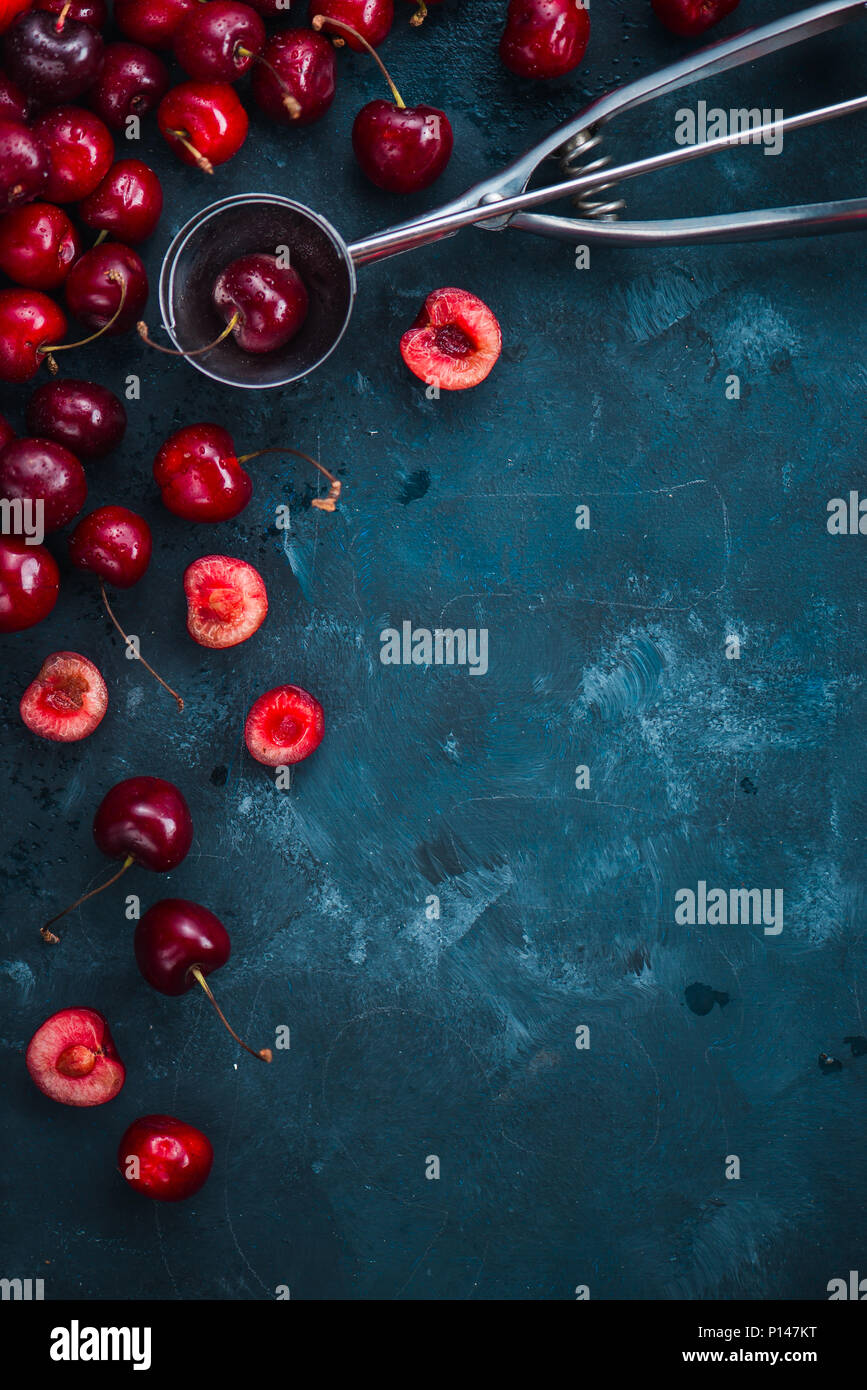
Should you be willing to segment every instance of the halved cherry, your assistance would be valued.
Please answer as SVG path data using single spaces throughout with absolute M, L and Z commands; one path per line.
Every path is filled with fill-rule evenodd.
M 324 732 L 324 716 L 321 703 L 300 687 L 286 683 L 261 695 L 250 708 L 245 724 L 245 740 L 249 751 L 256 760 L 268 766 L 279 766 L 297 763 L 314 751 L 321 743 Z
M 112 1100 L 125 1084 L 125 1067 L 118 1055 L 107 1021 L 97 1010 L 81 1007 L 62 1009 L 45 1020 L 32 1037 L 26 1051 L 26 1068 L 38 1088 L 52 1099 L 64 1104 L 81 1107 L 100 1105 Z
M 25 691 L 20 702 L 21 717 L 28 729 L 38 736 L 52 741 L 73 742 L 89 736 L 98 726 L 105 714 L 108 703 L 107 687 L 99 670 L 89 659 L 75 652 L 61 651 L 47 657 L 34 680 Z
M 184 575 L 184 588 L 188 606 L 187 625 L 190 634 L 201 646 L 216 649 L 232 647 L 246 640 L 256 632 L 264 620 L 268 610 L 267 590 L 261 575 L 247 562 L 224 555 L 203 556 L 191 563 Z
M 414 326 L 401 336 L 400 349 L 404 362 L 424 382 L 445 390 L 461 390 L 476 386 L 488 376 L 500 354 L 502 341 L 499 323 L 489 308 L 473 294 L 459 288 L 443 288 L 428 295 Z

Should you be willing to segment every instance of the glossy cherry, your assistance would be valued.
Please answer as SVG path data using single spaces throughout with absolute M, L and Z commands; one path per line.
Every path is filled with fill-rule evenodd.
M 652 0 L 653 9 L 660 22 L 671 32 L 682 37 L 691 37 L 699 35 L 718 23 L 737 8 L 740 0 Z
M 300 28 L 278 32 L 270 38 L 262 54 L 264 62 L 256 65 L 252 80 L 252 93 L 257 104 L 266 115 L 281 123 L 310 124 L 323 116 L 333 101 L 336 88 L 336 61 L 333 47 L 324 36 L 311 30 Z M 287 92 L 295 103 L 294 108 L 288 105 L 286 99 Z
M 109 617 L 129 649 L 130 639 L 121 626 L 108 600 L 105 588 L 106 581 L 119 588 L 130 588 L 142 578 L 150 562 L 152 547 L 150 528 L 144 518 L 122 506 L 107 505 L 89 514 L 78 523 L 69 541 L 69 554 L 72 564 L 80 569 L 95 573 L 99 578 L 102 601 Z M 155 679 L 175 700 L 181 712 L 184 707 L 183 699 L 163 679 L 137 650 L 137 658 Z
M 66 317 L 52 299 L 40 291 L 23 289 L 0 290 L 0 380 L 19 383 L 29 380 L 50 355 L 48 347 L 56 347 L 65 334 L 67 327 Z
M 334 40 L 337 45 L 344 41 L 349 48 L 359 52 L 364 51 L 364 46 L 355 35 L 360 35 L 372 48 L 380 45 L 390 32 L 394 18 L 394 0 L 324 0 L 320 5 L 311 0 L 310 9 L 311 18 L 318 14 L 326 18 L 339 21 L 356 32 Z
M 64 289 L 67 306 L 74 317 L 89 327 L 113 335 L 125 332 L 138 320 L 148 298 L 148 283 L 144 265 L 136 252 L 122 244 L 108 241 L 95 246 L 76 262 L 65 282 Z
M 518 76 L 540 79 L 559 77 L 571 71 L 581 63 L 589 39 L 590 20 L 587 8 L 578 0 L 509 0 L 506 24 L 499 46 L 500 58 L 504 65 Z
M 115 0 L 114 9 L 115 22 L 125 37 L 148 48 L 159 49 L 171 47 L 176 32 L 183 19 L 197 4 L 199 0 Z
M 183 83 L 169 91 L 159 104 L 157 115 L 158 126 L 165 139 L 183 163 L 196 166 L 204 172 L 213 173 L 213 167 L 230 160 L 246 140 L 249 122 L 246 112 L 232 86 L 225 83 L 189 83 Z
M 43 143 L 36 134 L 21 123 L 0 117 L 0 213 L 19 204 L 31 201 L 43 192 L 48 176 L 48 153 Z
M 19 286 L 44 290 L 54 289 L 63 283 L 73 263 L 81 253 L 81 244 L 75 228 L 63 210 L 50 203 L 37 202 L 14 207 L 0 219 L 0 269 Z
M 0 633 L 12 633 L 32 627 L 43 620 L 54 608 L 59 592 L 59 570 L 50 552 L 40 545 L 30 545 L 23 538 L 0 536 Z
M 168 1115 L 146 1115 L 138 1119 L 126 1130 L 119 1144 L 117 1158 L 119 1170 L 129 1186 L 150 1199 L 169 1202 L 184 1200 L 198 1192 L 207 1180 L 213 1163 L 213 1149 L 205 1134 L 191 1125 Z
M 100 1105 L 112 1100 L 124 1086 L 125 1068 L 119 1056 L 107 1021 L 97 1010 L 81 1007 L 65 1008 L 47 1018 L 35 1032 L 28 1045 L 25 1058 L 27 1069 L 36 1086 L 48 1097 L 63 1104 L 81 1107 Z
M 154 462 L 154 477 L 161 491 L 162 501 L 169 511 L 187 520 L 202 522 L 221 522 L 237 516 L 249 502 L 252 492 L 252 482 L 237 456 L 231 435 L 217 424 L 204 423 L 186 426 L 172 434 L 161 447 Z
M 45 659 L 39 671 L 22 696 L 19 707 L 22 720 L 28 729 L 38 737 L 57 742 L 73 742 L 82 740 L 94 732 L 106 713 L 108 702 L 107 686 L 99 670 L 89 659 L 76 652 L 63 651 L 54 653 Z
M 243 351 L 256 354 L 273 352 L 291 340 L 301 329 L 306 319 L 308 308 L 308 293 L 301 277 L 292 265 L 282 265 L 278 257 L 262 254 L 252 254 L 233 261 L 218 276 L 213 289 L 213 304 Z
M 3 47 L 4 67 L 7 74 L 29 98 L 56 105 L 73 101 L 91 86 L 100 74 L 104 46 L 101 34 L 90 25 L 62 15 L 58 16 L 41 10 L 36 10 L 20 15 L 6 33 Z
M 50 110 L 34 122 L 32 129 L 42 141 L 48 153 L 48 177 L 42 193 L 46 200 L 60 204 L 80 201 L 94 190 L 108 171 L 114 158 L 114 143 L 107 126 L 91 111 L 76 106 L 63 106 Z
M 88 93 L 88 103 L 111 130 L 125 131 L 128 118 L 132 115 L 140 117 L 155 108 L 169 87 L 169 70 L 156 54 L 138 44 L 119 42 L 106 46 L 102 73 Z
M 4 74 L 0 71 L 0 120 L 21 124 L 26 124 L 29 113 L 29 102 L 24 93 Z
M 204 977 L 227 962 L 231 949 L 230 938 L 223 924 L 211 911 L 192 901 L 174 898 L 156 902 L 138 921 L 134 937 L 134 951 L 140 971 L 150 985 L 164 994 L 175 997 L 187 992 L 197 984 L 202 988 L 229 1033 L 250 1054 L 268 1063 L 273 1059 L 270 1049 L 254 1050 L 241 1040 L 228 1023 Z
M 163 208 L 163 196 L 161 184 L 155 172 L 141 160 L 131 158 L 121 160 L 112 165 L 98 186 L 78 207 L 78 216 L 85 225 L 125 243 L 137 243 L 148 238 L 157 226 Z
M 207 4 L 197 4 L 183 19 L 174 37 L 174 53 L 178 62 L 191 79 L 202 82 L 234 82 L 248 71 L 265 44 L 265 26 L 259 14 L 249 6 L 236 0 L 208 0 Z
M 107 23 L 108 11 L 106 0 L 37 0 L 32 8 L 48 12 L 57 16 L 66 15 L 71 19 L 88 25 L 101 31 Z
M 64 528 L 81 510 L 87 497 L 87 483 L 82 465 L 72 452 L 63 446 L 47 439 L 25 437 L 13 440 L 0 451 L 0 498 L 42 503 L 43 528 L 48 533 Z
M 411 193 L 428 187 L 445 169 L 453 149 L 453 136 L 450 122 L 443 111 L 424 105 L 407 108 L 380 58 L 365 41 L 361 40 L 363 46 L 374 57 L 392 91 L 393 101 L 375 100 L 364 106 L 354 121 L 352 135 L 353 149 L 361 169 L 376 186 L 393 193 Z M 319 13 L 313 20 L 314 27 L 349 35 L 355 32 L 336 20 L 327 20 Z
M 140 776 L 122 780 L 109 790 L 98 807 L 93 824 L 93 836 L 99 850 L 109 858 L 124 860 L 121 869 L 100 886 L 83 895 L 42 927 L 41 934 L 45 941 L 55 943 L 60 939 L 50 930 L 55 922 L 118 880 L 134 863 L 155 872 L 167 872 L 177 867 L 185 857 L 192 843 L 193 825 L 188 806 L 179 789 L 171 782 L 151 776 Z
M 125 408 L 116 395 L 101 384 L 79 379 L 54 379 L 43 383 L 31 396 L 26 409 L 27 425 L 32 434 L 55 441 L 85 459 L 99 458 L 117 448 L 124 436 L 127 420 Z

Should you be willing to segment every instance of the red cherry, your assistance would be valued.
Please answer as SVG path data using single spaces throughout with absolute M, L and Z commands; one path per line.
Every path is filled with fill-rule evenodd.
M 79 741 L 89 736 L 103 719 L 108 705 L 108 694 L 105 682 L 97 667 L 88 659 L 75 652 L 57 652 L 46 658 L 33 682 L 25 690 L 19 705 L 22 720 L 32 733 L 48 740 L 64 742 Z
M 258 63 L 252 77 L 252 93 L 257 104 L 266 115 L 281 123 L 309 124 L 319 119 L 332 104 L 336 87 L 336 64 L 333 47 L 323 36 L 307 29 L 293 29 L 279 32 L 271 37 L 262 54 L 267 66 Z M 285 98 L 288 91 L 298 110 L 288 108 Z
M 193 562 L 184 573 L 184 589 L 187 601 L 187 627 L 192 638 L 202 646 L 213 649 L 223 649 L 243 643 L 258 630 L 267 615 L 268 603 L 266 586 L 259 572 L 247 562 L 222 555 L 208 555 Z
M 143 263 L 135 251 L 120 243 L 104 242 L 84 254 L 75 264 L 66 280 L 64 289 L 67 306 L 74 317 L 84 324 L 112 336 L 124 332 L 139 320 L 148 296 L 148 282 Z
M 91 26 L 68 17 L 59 17 L 43 11 L 33 10 L 19 16 L 5 35 L 3 52 L 5 72 L 32 99 L 49 104 L 63 104 L 73 101 L 91 86 L 100 73 L 104 46 L 101 34 Z
M 125 37 L 148 48 L 161 49 L 170 47 L 176 31 L 183 19 L 197 4 L 199 0 L 115 0 L 114 9 L 115 22 Z
M 139 920 L 134 934 L 134 950 L 141 973 L 150 985 L 167 996 L 178 997 L 198 984 L 202 987 L 224 1025 L 235 1040 L 252 1055 L 269 1062 L 273 1059 L 270 1049 L 255 1051 L 242 1041 L 230 1026 L 218 1006 L 205 977 L 227 962 L 231 948 L 230 938 L 221 921 L 209 910 L 194 902 L 182 899 L 165 899 L 154 904 Z
M 44 189 L 45 199 L 57 203 L 76 202 L 85 197 L 99 184 L 111 165 L 114 155 L 113 141 L 107 126 L 92 112 L 72 105 L 53 109 L 34 122 L 33 131 L 42 141 L 48 153 L 48 176 Z
M 251 707 L 245 723 L 245 739 L 248 750 L 257 761 L 272 767 L 297 763 L 305 758 L 320 745 L 324 732 L 324 716 L 322 707 L 316 699 L 300 687 L 286 684 L 275 688 L 260 696 Z
M 59 593 L 59 570 L 52 556 L 44 547 L 30 545 L 25 540 L 14 537 L 0 537 L 0 634 L 20 631 L 35 625 L 48 615 L 54 607 Z
M 499 47 L 500 59 L 509 70 L 522 77 L 545 79 L 561 76 L 571 71 L 580 64 L 587 46 L 590 30 L 589 13 L 580 0 L 509 0 L 506 25 Z
M 79 456 L 87 459 L 101 457 L 117 447 L 124 436 L 127 420 L 124 404 L 107 388 L 96 383 L 74 379 L 52 380 L 43 383 L 31 396 L 26 411 L 27 425 L 32 434 L 55 441 Z
M 193 826 L 188 806 L 179 789 L 172 783 L 156 777 L 140 776 L 126 779 L 116 784 L 108 791 L 97 809 L 93 824 L 93 836 L 98 849 L 110 858 L 123 860 L 122 868 L 98 887 L 87 892 L 44 925 L 40 931 L 43 940 L 56 944 L 59 939 L 51 930 L 55 922 L 116 882 L 135 863 L 154 872 L 168 872 L 183 861 L 192 844 Z
M 48 353 L 48 345 L 56 346 L 66 333 L 67 323 L 65 316 L 56 304 L 44 294 L 36 290 L 10 289 L 0 291 L 0 380 L 19 383 L 29 380 L 36 372 Z
M 253 254 L 236 259 L 220 273 L 213 288 L 213 304 L 227 325 L 233 324 L 232 334 L 243 351 L 258 354 L 272 352 L 289 342 L 300 330 L 306 319 L 308 308 L 308 295 L 300 274 L 290 266 L 282 266 L 276 256 Z
M 174 53 L 179 64 L 193 80 L 203 82 L 234 82 L 248 70 L 265 45 L 265 26 L 259 15 L 247 5 L 234 0 L 208 0 L 207 4 L 197 5 L 182 21 L 174 37 Z
M 69 541 L 70 560 L 77 568 L 95 573 L 102 579 L 119 588 L 128 588 L 138 583 L 148 568 L 152 551 L 151 531 L 144 518 L 122 506 L 108 505 L 91 512 L 78 523 Z
M 204 423 L 182 428 L 169 437 L 161 447 L 154 462 L 154 477 L 161 490 L 162 500 L 169 511 L 190 521 L 220 522 L 238 515 L 251 499 L 252 484 L 248 473 L 240 466 L 232 439 L 227 431 L 216 425 Z
M 0 219 L 0 269 L 18 285 L 43 290 L 54 289 L 65 280 L 71 266 L 82 252 L 77 232 L 67 215 L 53 204 L 38 202 L 14 207 Z
M 188 82 L 181 84 L 168 92 L 160 103 L 157 113 L 158 126 L 164 137 L 184 164 L 197 166 L 205 172 L 213 172 L 213 167 L 231 159 L 245 141 L 248 129 L 248 117 L 234 90 L 229 84 Z
M 389 192 L 406 193 L 418 191 L 429 186 L 445 169 L 453 149 L 453 136 L 450 122 L 443 111 L 424 105 L 407 108 L 380 58 L 366 41 L 347 25 L 319 14 L 313 20 L 314 29 L 326 28 L 348 37 L 354 35 L 376 61 L 392 92 L 393 101 L 375 100 L 364 106 L 355 119 L 352 135 L 353 148 L 360 168 L 375 185 Z
M 402 336 L 400 346 L 401 354 L 407 366 L 422 380 L 445 390 L 462 390 L 477 385 L 488 376 L 500 354 L 502 341 L 499 323 L 488 307 L 475 296 L 461 289 L 444 288 L 428 295 L 414 326 Z
M 89 103 L 100 118 L 113 130 L 125 130 L 129 115 L 142 116 L 156 107 L 168 89 L 169 77 L 168 69 L 159 57 L 148 49 L 138 44 L 119 42 L 107 46 L 101 75 L 88 94 Z
M 148 238 L 156 228 L 163 208 L 162 187 L 156 174 L 147 164 L 137 159 L 124 159 L 113 164 L 97 188 L 79 205 L 78 214 L 82 222 L 92 229 L 102 231 L 126 243 L 137 243 Z
M 108 13 L 106 0 L 37 0 L 32 8 L 68 18 L 90 26 L 101 31 L 107 23 Z
M 394 17 L 394 0 L 320 0 L 311 0 L 310 9 L 311 20 L 317 14 L 329 19 L 337 20 L 350 27 L 373 47 L 379 46 L 390 32 Z M 353 34 L 345 34 L 345 44 L 356 52 L 365 51 L 364 46 Z
M 0 71 L 0 120 L 12 122 L 16 124 L 26 124 L 29 113 L 29 102 L 24 93 L 4 74 Z
M 191 1125 L 167 1115 L 146 1115 L 135 1121 L 124 1133 L 118 1149 L 118 1165 L 122 1175 L 130 1187 L 152 1199 L 162 1201 L 179 1201 L 195 1195 L 207 1180 L 213 1163 L 213 1149 L 205 1134 Z
M 125 1081 L 125 1067 L 119 1056 L 107 1022 L 101 1014 L 89 1008 L 73 1007 L 56 1012 L 42 1023 L 29 1042 L 25 1058 L 27 1069 L 36 1086 L 48 1097 L 63 1104 L 81 1107 L 100 1105 L 112 1100 L 121 1090 Z
M 661 23 L 671 32 L 679 36 L 690 37 L 699 35 L 709 28 L 717 24 L 737 7 L 739 0 L 652 0 L 653 9 Z
M 87 485 L 84 471 L 78 459 L 68 449 L 50 440 L 37 438 L 19 438 L 7 444 L 0 453 L 0 498 L 43 503 L 43 528 L 48 533 L 64 528 L 81 510 L 87 497 Z
M 48 176 L 48 153 L 43 143 L 35 133 L 20 123 L 0 117 L 0 212 L 21 203 L 30 202 L 43 192 Z
M 31 6 L 32 0 L 4 0 L 3 7 L 0 11 L 0 34 L 9 28 L 21 12 L 28 10 Z

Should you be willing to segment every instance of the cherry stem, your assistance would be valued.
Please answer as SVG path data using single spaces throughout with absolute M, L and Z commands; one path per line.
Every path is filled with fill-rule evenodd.
M 176 701 L 179 712 L 183 712 L 184 702 L 181 696 L 171 688 L 146 660 L 139 654 L 136 658 L 155 679 Z M 129 648 L 130 640 L 118 621 L 110 605 L 106 594 L 104 582 L 100 578 L 100 587 L 104 605 L 112 622 Z
M 240 312 L 236 311 L 221 333 L 211 343 L 194 350 L 185 351 L 168 348 L 153 341 L 149 336 L 148 326 L 142 320 L 135 325 L 142 340 L 150 347 L 167 355 L 187 358 L 197 356 L 209 351 L 218 345 L 230 335 L 240 319 Z
M 62 33 L 64 28 L 66 18 L 71 7 L 71 3 L 66 3 L 63 6 L 56 23 L 55 30 L 58 34 Z
M 418 27 L 423 24 L 428 12 L 425 0 L 417 0 L 418 8 L 410 20 L 410 24 L 414 27 Z
M 197 167 L 207 174 L 213 174 L 214 170 L 210 161 L 193 145 L 185 131 L 169 129 L 166 133 L 174 138 L 176 138 L 192 157 Z
M 231 1027 L 219 1006 L 205 978 L 200 966 L 195 965 L 187 972 L 200 984 L 224 1026 L 237 1043 L 251 1055 L 269 1063 L 272 1061 L 272 1051 L 266 1048 L 257 1051 L 248 1046 Z
M 88 891 L 42 926 L 40 930 L 40 935 L 45 942 L 55 944 L 59 943 L 60 938 L 50 930 L 53 924 L 74 910 L 86 901 L 102 892 L 120 879 L 120 878 L 134 862 L 133 856 L 127 855 L 120 869 L 105 882 L 96 888 Z
M 262 64 L 269 72 L 283 93 L 282 103 L 291 119 L 296 119 L 300 116 L 302 109 L 300 104 L 291 93 L 284 81 L 271 63 L 262 56 L 254 53 L 239 42 L 236 46 L 235 53 L 243 57 L 248 57 L 254 61 Z
M 94 248 L 100 245 L 108 236 L 108 230 L 104 227 L 99 233 L 94 243 Z
M 110 270 L 105 277 L 114 283 L 120 285 L 120 296 L 118 305 L 111 317 L 103 326 L 86 338 L 73 343 L 66 343 L 58 345 L 44 346 L 39 349 L 40 354 L 47 359 L 49 368 L 52 374 L 56 374 L 58 369 L 52 355 L 59 351 L 83 347 L 96 340 L 108 331 L 116 321 L 123 310 L 127 294 L 127 283 L 117 270 Z
M 288 453 L 309 463 L 327 478 L 330 483 L 329 491 L 325 497 L 312 498 L 311 505 L 315 508 L 328 512 L 334 512 L 341 492 L 342 484 L 335 476 L 315 459 L 303 452 L 285 445 L 283 448 L 274 447 L 258 450 L 238 458 L 237 462 L 242 465 L 251 460 L 265 454 L 282 453 Z
M 384 64 L 375 50 L 363 36 L 350 26 L 340 21 L 320 15 L 316 15 L 311 22 L 314 30 L 319 31 L 326 25 L 350 36 L 356 39 L 373 58 L 379 67 L 391 91 L 398 108 L 405 109 L 405 104 Z

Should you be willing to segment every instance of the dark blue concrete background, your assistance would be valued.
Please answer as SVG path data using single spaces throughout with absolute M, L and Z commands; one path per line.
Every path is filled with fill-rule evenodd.
M 270 1298 L 281 1284 L 299 1299 L 568 1299 L 585 1283 L 594 1298 L 825 1298 L 828 1279 L 867 1266 L 863 1177 L 867 1058 L 824 1078 L 815 1057 L 866 1029 L 857 973 L 863 965 L 863 538 L 828 536 L 825 505 L 863 478 L 865 243 L 856 238 L 695 250 L 593 251 L 590 271 L 575 271 L 570 247 L 519 235 L 468 231 L 453 241 L 361 271 L 357 311 L 341 349 L 294 392 L 233 393 L 127 339 L 64 365 L 120 389 L 131 371 L 143 382 L 122 450 L 89 470 L 90 506 L 117 500 L 145 513 L 155 531 L 155 558 L 142 584 L 116 598 L 118 616 L 188 702 L 184 716 L 124 653 L 89 578 L 64 570 L 62 597 L 46 624 L 3 642 L 3 1100 L 7 1117 L 2 1274 L 45 1278 L 47 1297 Z M 353 113 L 380 89 L 372 63 L 342 52 L 338 100 L 318 127 L 279 133 L 254 114 L 246 148 L 210 181 L 170 160 L 151 120 L 139 150 L 164 178 L 168 209 L 146 255 L 153 282 L 169 236 L 202 204 L 222 194 L 268 188 L 310 203 L 355 237 L 456 194 L 601 92 L 690 49 L 658 27 L 645 0 L 594 0 L 589 58 L 577 74 L 547 86 L 513 80 L 496 61 L 504 0 L 445 4 L 416 32 L 404 0 L 383 52 L 406 99 L 442 104 L 455 124 L 455 157 L 435 190 L 403 202 L 364 187 L 348 145 Z M 120 890 L 74 914 L 59 948 L 41 945 L 38 924 L 105 871 L 89 830 L 95 806 L 111 783 L 138 772 L 169 776 L 185 790 L 196 824 L 194 850 L 171 877 L 130 871 L 125 892 L 202 900 L 230 927 L 235 956 L 214 981 L 227 1012 L 257 1046 L 288 1023 L 293 1044 L 267 1069 L 236 1050 L 200 998 L 164 999 L 138 976 Z M 779 159 L 749 148 L 628 189 L 632 215 L 711 211 L 865 192 L 864 122 L 791 137 Z M 240 452 L 284 442 L 318 454 L 345 482 L 334 518 L 309 509 L 313 486 L 303 467 L 273 456 L 254 463 L 255 498 L 237 522 L 197 529 L 164 512 L 150 474 L 154 451 L 170 430 L 204 418 L 230 427 Z M 454 283 L 480 294 L 502 321 L 504 355 L 480 389 L 430 402 L 399 360 L 398 341 L 429 289 Z M 29 1083 L 21 1052 L 41 1019 L 70 1003 L 104 1011 L 129 1071 L 125 1091 L 107 1108 L 79 1112 L 52 1104 Z M 694 90 L 692 100 L 798 109 L 863 91 L 865 25 Z M 127 1191 L 114 1170 L 117 1138 L 138 1113 L 172 1112 L 206 1129 L 217 1152 L 210 1184 L 188 1204 L 160 1209 Z M 186 637 L 181 576 L 191 558 L 217 550 L 249 559 L 266 577 L 272 609 L 260 634 L 236 650 L 208 653 Z M 62 647 L 96 659 L 109 682 L 110 712 L 93 738 L 65 749 L 34 740 L 19 722 L 17 700 L 46 654 Z M 243 717 L 256 694 L 284 680 L 310 688 L 326 707 L 326 740 L 283 793 L 243 747 Z M 490 672 L 381 666 L 379 632 L 406 619 L 429 628 L 487 626 Z M 785 889 L 785 929 L 676 926 L 673 893 L 697 883 Z M 670 147 L 681 95 L 623 119 L 611 148 L 628 155 Z M 730 1005 L 699 1018 L 685 1007 L 683 987 L 698 979 L 730 993 Z M 794 7 L 744 0 L 720 36 Z M 25 389 L 4 390 L 2 407 L 22 429 Z M 275 506 L 290 503 L 292 534 L 274 530 Z M 592 531 L 575 531 L 575 507 L 590 504 Z M 725 400 L 729 372 L 742 378 L 741 401 Z M 740 635 L 741 660 L 724 659 L 727 634 Z M 591 766 L 590 790 L 574 789 L 576 765 Z M 740 1156 L 741 1180 L 723 1178 L 728 1154 Z M 575 1049 L 577 1025 L 591 1027 L 590 1051 Z M 424 1178 L 429 1154 L 440 1156 L 441 1180 Z M 440 921 L 424 917 L 429 894 L 441 897 Z

